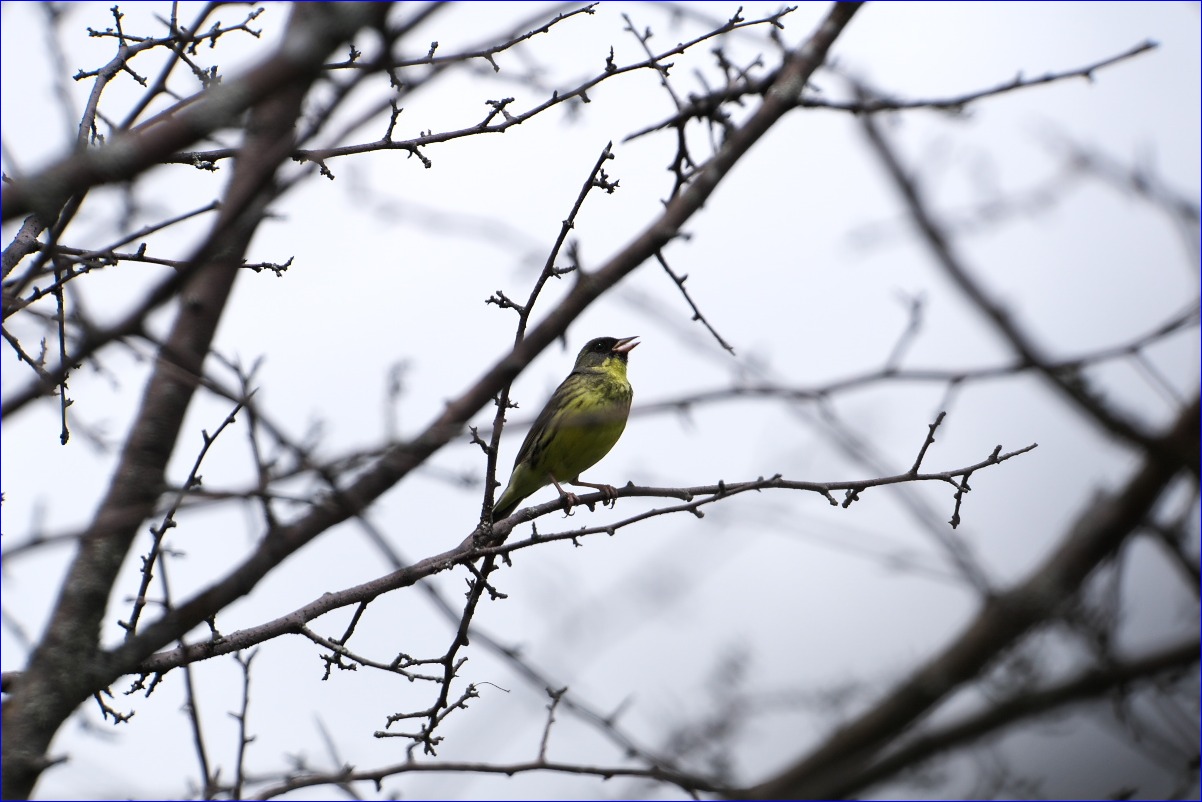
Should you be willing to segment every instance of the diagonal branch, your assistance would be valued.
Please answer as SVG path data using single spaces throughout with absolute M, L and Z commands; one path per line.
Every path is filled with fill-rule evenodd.
M 79 703 L 107 685 L 81 666 L 90 666 L 99 649 L 100 630 L 112 588 L 142 522 L 152 515 L 163 486 L 164 474 L 222 314 L 249 243 L 274 193 L 273 176 L 290 152 L 295 122 L 309 87 L 328 53 L 371 17 L 366 9 L 342 17 L 343 25 L 332 25 L 328 7 L 296 6 L 284 40 L 307 42 L 308 52 L 289 51 L 291 83 L 255 107 L 248 125 L 246 152 L 254 157 L 240 160 L 224 204 L 206 240 L 191 259 L 186 296 L 147 385 L 128 440 L 108 489 L 64 581 L 45 635 L 31 657 L 26 677 L 3 707 L 3 798 L 27 798 L 47 762 L 45 752 L 54 734 Z M 182 638 L 188 630 L 179 630 L 172 639 Z
M 872 708 L 842 728 L 818 748 L 776 776 L 743 792 L 749 798 L 833 798 L 852 793 L 863 767 L 934 706 L 981 672 L 1031 628 L 1055 616 L 1059 608 L 1075 594 L 1087 576 L 1114 552 L 1146 518 L 1171 482 L 1189 466 L 1190 454 L 1176 460 L 1163 460 L 1160 454 L 1175 453 L 1168 445 L 1193 444 L 1193 459 L 1197 460 L 1200 402 L 1196 397 L 1180 414 L 1175 423 L 1158 438 L 1159 448 L 1148 450 L 1141 467 L 1119 491 L 1088 505 L 1057 550 L 1025 581 L 988 601 L 959 637 Z
M 1114 664 L 1090 668 L 1050 686 L 1006 699 L 984 711 L 961 719 L 938 729 L 920 734 L 904 746 L 868 767 L 863 767 L 850 786 L 841 790 L 842 795 L 861 794 L 865 790 L 948 750 L 963 747 L 976 740 L 998 732 L 1001 728 L 1028 717 L 1041 715 L 1124 688 L 1141 681 L 1155 681 L 1182 672 L 1199 663 L 1200 641 L 1195 639 Z
M 1164 463 L 1179 462 L 1188 452 L 1183 442 L 1167 442 L 1149 433 L 1127 414 L 1107 403 L 1076 374 L 1061 374 L 1051 368 L 1052 360 L 1040 345 L 1020 327 L 1007 311 L 991 297 L 970 272 L 929 210 L 916 183 L 902 164 L 873 115 L 862 115 L 861 122 L 867 137 L 905 203 L 911 218 L 939 266 L 1010 345 L 1023 361 L 1043 374 L 1055 388 L 1105 431 L 1141 449 L 1155 451 Z M 1195 476 L 1199 475 L 1197 451 L 1187 464 Z M 866 97 L 866 92 L 860 87 L 859 93 Z
M 375 8 L 369 3 L 318 3 L 310 13 L 323 15 L 324 24 L 297 30 L 276 55 L 248 71 L 243 77 L 210 89 L 179 104 L 136 129 L 118 135 L 104 147 L 78 153 L 39 172 L 8 184 L 1 200 L 3 221 L 31 213 L 49 221 L 58 218 L 57 211 L 67 199 L 94 186 L 130 179 L 167 158 L 176 151 L 230 124 L 239 114 L 297 82 L 312 82 L 321 72 L 323 60 L 311 58 L 315 53 L 323 58 L 355 32 L 386 12 L 386 7 Z
M 362 511 L 462 431 L 468 420 L 487 404 L 521 369 L 563 333 L 571 322 L 601 295 L 675 238 L 683 225 L 701 208 L 734 166 L 763 135 L 794 107 L 794 99 L 860 6 L 850 3 L 835 5 L 807 42 L 787 58 L 772 89 L 767 93 L 762 104 L 697 174 L 689 187 L 667 204 L 663 212 L 603 267 L 592 273 L 577 272 L 577 283 L 543 321 L 472 386 L 445 406 L 443 413 L 411 440 L 397 445 L 333 499 L 328 499 L 294 522 L 266 534 L 258 548 L 224 578 L 146 627 L 140 635 L 94 664 L 92 682 L 102 688 L 124 674 L 137 670 L 142 660 L 247 593 L 282 560 L 331 527 Z
M 616 497 L 670 498 L 682 500 L 680 504 L 642 511 L 616 522 L 608 522 L 557 532 L 537 532 L 524 539 L 484 546 L 471 535 L 453 549 L 410 564 L 400 565 L 389 574 L 343 590 L 323 593 L 318 599 L 276 619 L 244 630 L 223 634 L 221 638 L 151 655 L 133 670 L 140 674 L 162 673 L 180 665 L 238 651 L 284 635 L 302 633 L 302 625 L 336 609 L 371 601 L 385 593 L 414 584 L 459 565 L 468 565 L 482 557 L 496 557 L 554 542 L 573 541 L 592 535 L 612 536 L 616 531 L 661 515 L 685 513 L 702 516 L 702 508 L 738 494 L 771 490 L 810 491 L 821 495 L 833 506 L 848 506 L 869 488 L 913 482 L 945 482 L 960 490 L 964 484 L 955 480 L 1031 451 L 1033 445 L 1003 455 L 996 452 L 974 465 L 936 473 L 906 473 L 880 478 L 822 483 L 783 479 L 780 475 L 748 481 L 689 487 L 639 487 L 628 485 L 614 490 Z M 563 510 L 563 500 L 557 499 L 523 509 L 493 526 L 500 542 L 521 522 Z M 611 499 L 614 495 L 599 492 L 580 495 L 580 505 L 591 506 Z M 845 500 L 841 503 L 834 498 L 834 491 L 845 491 Z

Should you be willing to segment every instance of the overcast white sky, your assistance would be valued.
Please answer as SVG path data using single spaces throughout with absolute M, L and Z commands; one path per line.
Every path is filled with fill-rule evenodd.
M 243 275 L 218 336 L 218 351 L 248 364 L 261 359 L 258 400 L 297 438 L 320 423 L 324 455 L 415 432 L 511 345 L 514 315 L 483 303 L 496 289 L 524 298 L 583 180 L 606 142 L 615 141 L 617 194 L 590 196 L 574 232 L 585 267 L 599 265 L 645 224 L 671 188 L 672 133 L 621 141 L 673 109 L 650 71 L 602 85 L 573 116 L 556 110 L 498 136 L 474 137 L 427 149 L 431 170 L 395 151 L 331 162 L 337 180 L 311 176 L 285 198 L 254 240 L 251 259 L 295 262 L 285 276 Z M 1157 49 L 1094 75 L 985 100 L 958 116 L 922 110 L 889 116 L 885 127 L 948 222 L 970 224 L 957 244 L 976 275 L 1056 357 L 1125 343 L 1197 300 L 1198 264 L 1163 215 L 1091 178 L 1078 178 L 1052 201 L 999 220 L 978 219 L 1004 201 L 1061 185 L 1069 143 L 1147 170 L 1159 183 L 1197 204 L 1199 193 L 1199 15 L 1197 3 L 878 3 L 861 10 L 833 50 L 838 70 L 899 98 L 947 97 L 1096 62 L 1153 39 Z M 639 414 L 638 408 L 756 375 L 803 388 L 881 367 L 907 322 L 905 296 L 926 298 L 924 324 L 902 365 L 956 369 L 1005 363 L 1011 356 L 907 232 L 899 203 L 854 119 L 834 111 L 797 111 L 757 146 L 665 255 L 737 356 L 719 350 L 658 266 L 646 264 L 572 326 L 566 350 L 548 349 L 514 384 L 517 423 L 534 414 L 589 337 L 641 335 L 629 366 L 637 410 L 620 444 L 586 479 L 684 486 L 772 475 L 819 481 L 871 476 L 821 433 L 817 407 L 729 401 L 677 414 Z M 845 511 L 811 495 L 763 494 L 714 506 L 704 519 L 662 518 L 612 537 L 525 551 L 497 579 L 509 599 L 483 606 L 475 621 L 603 711 L 630 703 L 623 722 L 650 747 L 712 703 L 716 664 L 743 655 L 744 692 L 813 694 L 854 681 L 880 693 L 956 632 L 976 606 L 936 545 L 889 491 L 876 490 Z M 1096 493 L 1122 481 L 1134 463 L 1032 378 L 973 383 L 948 400 L 941 384 L 886 385 L 834 397 L 833 409 L 898 472 L 907 468 L 938 410 L 950 413 L 925 467 L 942 471 L 1038 441 L 1035 452 L 975 476 L 958 537 L 1002 587 L 1034 568 Z M 61 448 L 54 404 L 3 423 L 3 546 L 83 525 L 104 490 L 114 457 L 88 441 L 87 430 L 116 443 L 128 427 L 146 372 L 144 343 L 103 353 L 104 372 L 80 371 L 71 381 L 76 436 Z M 344 759 L 366 769 L 402 759 L 402 743 L 371 738 L 389 713 L 426 706 L 431 691 L 364 670 L 319 682 L 323 668 L 307 640 L 267 643 L 254 662 L 251 766 L 269 772 L 302 752 L 312 768 L 334 768 L 318 734 L 319 719 Z M 461 71 L 406 104 L 396 136 L 469 125 L 484 117 L 486 100 L 512 94 L 519 109 L 542 99 L 532 87 L 503 80 L 537 63 L 548 86 L 568 86 L 600 69 L 612 45 L 619 65 L 643 58 L 621 15 L 654 29 L 659 49 L 693 34 L 669 19 L 669 6 L 608 3 L 499 59 L 502 73 Z M 178 797 L 195 776 L 176 671 L 151 698 L 115 697 L 136 718 L 115 731 L 88 708 L 55 741 L 71 762 L 44 775 L 40 797 Z M 3 3 L 0 110 L 5 174 L 28 171 L 63 154 L 74 134 L 57 103 L 54 75 L 94 69 L 112 57 L 112 42 L 83 34 L 112 25 L 109 3 L 70 4 L 61 27 L 67 64 L 51 65 L 36 4 Z M 369 516 L 408 558 L 421 558 L 458 544 L 478 516 L 483 460 L 465 438 L 380 501 Z M 462 679 L 483 684 L 482 697 L 448 723 L 443 758 L 500 762 L 532 759 L 538 751 L 543 700 L 482 648 L 471 649 Z M 355 526 L 344 526 L 313 543 L 218 621 L 232 632 L 389 570 Z M 1150 764 L 1112 737 L 1069 719 L 1063 730 L 1007 744 L 1007 755 L 1032 775 L 1080 762 L 1039 793 L 1095 795 L 1147 776 Z M 1197 605 L 1155 550 L 1136 543 L 1124 576 L 1128 642 L 1143 645 L 1196 626 Z M 249 515 L 201 512 L 186 518 L 173 536 L 172 592 L 184 599 L 244 553 L 260 532 Z M 69 552 L 55 548 L 4 567 L 2 670 L 20 669 L 28 654 L 16 629 L 39 633 Z M 561 777 L 449 778 L 433 775 L 389 780 L 384 787 L 409 797 L 583 797 L 648 793 L 642 787 Z M 441 654 L 452 632 L 419 593 L 395 593 L 372 604 L 358 647 L 377 656 Z M 821 713 L 789 708 L 748 722 L 732 759 L 744 780 L 760 778 L 832 726 Z M 452 53 L 533 13 L 533 3 L 461 4 L 423 29 L 408 50 Z M 136 227 L 208 203 L 230 175 L 163 167 L 139 188 Z M 240 672 L 227 658 L 206 664 L 198 675 L 214 759 L 232 771 Z M 1114 401 L 1160 425 L 1175 407 L 1128 361 L 1090 372 Z M 132 264 L 91 278 L 80 301 L 99 322 L 116 318 L 159 274 Z M 261 42 L 232 34 L 200 57 L 229 75 L 276 45 L 288 8 L 267 3 Z M 1183 398 L 1199 385 L 1197 328 L 1159 344 L 1148 356 Z M 210 490 L 242 486 L 252 475 L 243 430 L 221 438 L 202 470 Z M 230 404 L 207 396 L 195 403 L 169 476 L 180 481 Z M 621 756 L 566 714 L 552 739 L 552 758 L 607 763 Z M 66 244 L 91 246 L 114 239 L 124 211 L 114 192 L 73 224 Z M 700 91 L 695 69 L 717 82 L 708 45 L 673 61 L 676 90 Z M 180 259 L 204 229 L 201 222 L 146 239 L 154 253 Z M 125 30 L 156 34 L 165 3 L 128 3 Z M 786 19 L 785 43 L 800 43 L 828 6 L 806 3 Z M 5 395 L 30 380 L 6 347 L 0 364 Z M 122 78 L 104 96 L 118 118 L 141 88 Z M 945 520 L 952 512 L 951 490 L 926 486 L 917 492 Z M 766 47 L 753 35 L 727 43 L 733 61 L 743 64 Z M 825 97 L 845 97 L 845 81 L 828 69 L 815 82 Z M 656 503 L 629 499 L 594 515 L 615 519 Z M 458 605 L 465 575 L 456 570 L 435 582 Z M 401 400 L 386 403 L 389 370 L 404 364 Z M 378 139 L 387 119 L 375 119 L 344 142 Z M 725 19 L 737 3 L 693 3 L 690 8 Z M 116 641 L 127 602 L 115 598 L 107 636 Z M 78 119 L 91 84 L 67 81 Z M 539 523 L 546 530 L 582 525 L 588 512 Z M 907 555 L 923 570 L 891 570 L 883 556 Z M 507 470 L 523 432 L 513 429 L 500 461 Z M 321 633 L 340 634 L 346 614 L 318 621 Z M 1048 664 L 1067 664 L 1072 645 L 1041 654 Z M 775 11 L 775 4 L 743 3 L 747 19 Z M 550 286 L 539 307 L 550 310 L 568 282 Z M 441 471 L 475 477 L 471 488 L 448 482 Z M 136 558 L 122 587 L 136 588 Z

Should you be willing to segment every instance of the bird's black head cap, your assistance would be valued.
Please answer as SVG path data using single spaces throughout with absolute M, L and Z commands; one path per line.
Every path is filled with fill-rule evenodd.
M 577 363 L 600 363 L 610 357 L 617 357 L 623 362 L 627 361 L 629 352 L 640 343 L 637 342 L 638 336 L 621 338 L 607 337 L 598 337 L 585 344 L 577 358 Z

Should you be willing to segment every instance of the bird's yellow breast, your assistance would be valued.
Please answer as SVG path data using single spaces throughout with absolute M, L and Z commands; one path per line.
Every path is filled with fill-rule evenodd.
M 547 430 L 547 435 L 534 445 L 531 463 L 560 481 L 571 481 L 604 457 L 616 443 L 624 430 L 632 399 L 632 390 L 625 376 L 625 365 L 618 364 L 621 371 L 602 369 L 574 374 L 569 380 L 571 385 Z

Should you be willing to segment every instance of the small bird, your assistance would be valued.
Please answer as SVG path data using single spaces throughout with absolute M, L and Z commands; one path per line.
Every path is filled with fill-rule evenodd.
M 597 463 L 610 451 L 624 430 L 632 401 L 632 389 L 627 377 L 628 353 L 639 344 L 636 337 L 601 337 L 589 341 L 579 353 L 572 371 L 556 390 L 534 422 L 517 455 L 509 482 L 494 506 L 493 521 L 500 520 L 512 514 L 524 499 L 548 484 L 553 484 L 570 507 L 577 503 L 576 495 L 562 489 L 561 482 L 597 489 L 611 498 L 617 497 L 613 486 L 579 481 L 579 474 Z

